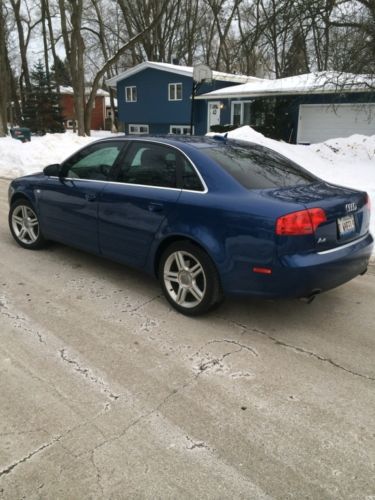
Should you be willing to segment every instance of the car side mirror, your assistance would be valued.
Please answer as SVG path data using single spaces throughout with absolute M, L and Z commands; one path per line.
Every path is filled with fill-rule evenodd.
M 49 177 L 60 177 L 61 173 L 61 165 L 59 164 L 53 164 L 46 166 L 43 170 L 44 175 L 48 176 Z

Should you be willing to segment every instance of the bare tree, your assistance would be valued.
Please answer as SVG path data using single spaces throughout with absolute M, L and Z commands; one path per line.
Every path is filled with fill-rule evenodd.
M 238 39 L 236 39 L 231 51 L 234 69 L 241 73 L 249 75 L 257 75 L 264 76 L 264 72 L 265 60 L 267 56 L 265 50 L 261 48 L 260 43 L 264 27 L 264 24 L 261 18 L 260 5 L 260 0 L 256 0 L 253 2 L 244 2 L 237 7 L 237 23 L 239 35 Z
M 61 20 L 61 30 L 70 71 L 74 95 L 74 100 L 75 112 L 78 123 L 78 134 L 82 136 L 85 135 L 84 118 L 85 94 L 84 56 L 85 46 L 81 31 L 82 24 L 83 0 L 59 0 L 59 4 Z
M 5 18 L 3 0 L 0 0 L 0 73 L 1 77 L 0 82 L 0 137 L 4 137 L 7 132 L 7 116 L 8 94 L 8 88 L 9 84 L 8 80 L 7 54 L 6 37 L 7 37 L 6 30 L 6 22 Z
M 17 30 L 20 55 L 21 60 L 20 87 L 21 100 L 24 106 L 27 93 L 31 90 L 30 76 L 27 53 L 30 40 L 34 30 L 39 24 L 41 20 L 40 16 L 34 17 L 33 13 L 35 5 L 32 2 L 30 6 L 27 0 L 9 0 L 12 7 Z

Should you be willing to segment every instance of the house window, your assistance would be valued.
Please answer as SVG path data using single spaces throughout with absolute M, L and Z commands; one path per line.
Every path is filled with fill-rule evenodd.
M 137 90 L 136 86 L 128 86 L 130 87 L 125 87 L 125 98 L 126 102 L 137 102 Z
M 138 135 L 150 134 L 149 133 L 149 125 L 143 124 L 129 124 L 129 134 Z
M 179 135 L 190 135 L 190 125 L 170 125 L 170 134 Z M 194 129 L 193 127 L 193 131 L 194 133 Z
M 234 125 L 250 125 L 251 105 L 252 101 L 236 101 L 231 103 L 231 123 Z
M 169 101 L 177 101 L 182 100 L 182 83 L 170 83 L 168 86 L 168 97 Z
M 72 128 L 77 127 L 77 122 L 75 120 L 69 119 L 66 122 L 66 128 L 69 129 L 74 129 Z

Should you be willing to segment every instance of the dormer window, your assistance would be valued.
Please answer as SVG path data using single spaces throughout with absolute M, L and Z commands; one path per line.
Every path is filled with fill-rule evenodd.
M 126 102 L 137 102 L 137 87 L 135 86 L 127 86 L 129 87 L 125 87 L 125 98 Z
M 182 83 L 170 83 L 168 86 L 168 97 L 169 101 L 178 101 L 182 100 Z

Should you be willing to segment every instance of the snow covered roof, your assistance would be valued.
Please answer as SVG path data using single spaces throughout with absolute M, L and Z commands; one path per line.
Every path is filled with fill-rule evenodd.
M 73 95 L 74 93 L 73 88 L 69 86 L 60 86 L 60 94 L 67 95 Z M 106 91 L 102 89 L 98 89 L 96 93 L 96 96 L 105 96 L 103 97 L 109 96 L 109 93 Z M 86 95 L 87 95 L 91 92 L 91 88 L 86 88 Z
M 115 88 L 118 81 L 120 81 L 138 73 L 146 69 L 150 68 L 172 73 L 191 77 L 193 74 L 193 66 L 184 66 L 158 62 L 146 61 L 123 72 L 105 82 L 110 86 Z M 218 80 L 229 81 L 239 83 L 243 83 L 252 81 L 261 82 L 262 80 L 254 77 L 243 75 L 232 74 L 215 71 L 213 71 L 213 79 Z
M 110 98 L 111 97 L 107 96 L 105 98 L 105 105 L 106 107 L 110 107 L 111 105 Z M 117 107 L 117 100 L 118 99 L 114 98 L 114 105 L 116 109 Z
M 375 77 L 368 75 L 357 75 L 348 73 L 330 72 L 317 72 L 273 80 L 265 80 L 251 81 L 243 84 L 221 89 L 197 96 L 196 99 L 216 99 L 221 98 L 246 97 L 305 94 L 307 93 L 314 94 L 344 92 L 358 92 L 375 90 Z

